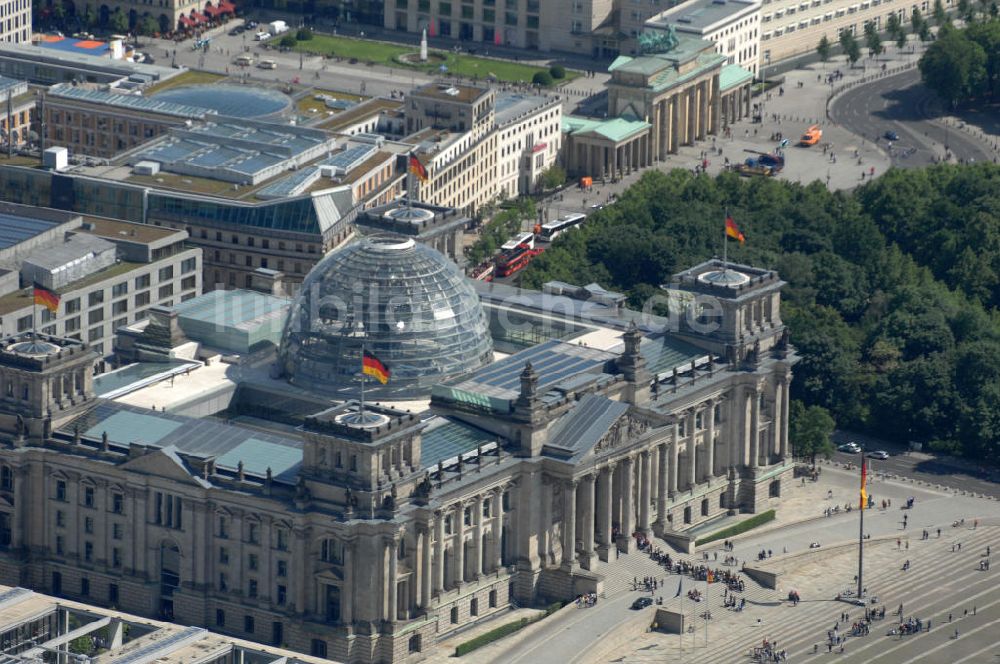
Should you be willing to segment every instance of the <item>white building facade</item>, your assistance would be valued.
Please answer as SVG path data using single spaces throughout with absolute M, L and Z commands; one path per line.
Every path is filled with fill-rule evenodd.
M 647 30 L 667 30 L 672 27 L 676 32 L 684 33 L 713 42 L 716 46 L 716 52 L 727 58 L 727 64 L 736 64 L 750 71 L 757 77 L 761 58 L 760 48 L 761 26 L 761 0 L 692 0 L 676 6 L 646 21 L 645 26 Z

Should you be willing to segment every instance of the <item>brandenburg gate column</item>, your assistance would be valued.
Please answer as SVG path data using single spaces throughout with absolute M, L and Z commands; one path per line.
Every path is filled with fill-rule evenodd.
M 671 118 L 674 110 L 671 104 L 666 100 L 661 100 L 656 106 L 661 109 L 660 116 L 660 127 L 659 142 L 657 145 L 657 151 L 656 158 L 661 160 L 664 159 L 670 150 L 671 128 Z

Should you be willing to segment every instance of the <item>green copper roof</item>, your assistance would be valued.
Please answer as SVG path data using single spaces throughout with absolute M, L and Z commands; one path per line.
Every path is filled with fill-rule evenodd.
M 720 91 L 725 91 L 731 88 L 752 80 L 754 74 L 738 65 L 733 64 L 729 64 L 722 67 L 720 74 L 720 84 L 719 82 Z
M 605 120 L 597 120 L 572 116 L 563 116 L 563 132 L 570 134 L 596 134 L 615 142 L 619 142 L 651 127 L 649 123 L 637 120 L 629 120 L 622 118 L 617 118 Z

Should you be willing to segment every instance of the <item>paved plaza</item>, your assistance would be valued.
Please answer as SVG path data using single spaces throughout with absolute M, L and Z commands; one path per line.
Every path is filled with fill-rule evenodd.
M 844 512 L 845 503 L 857 501 L 858 471 L 824 463 L 819 481 L 786 487 L 776 521 L 734 539 L 735 549 L 727 553 L 717 541 L 688 556 L 676 556 L 663 541 L 654 543 L 678 559 L 734 571 L 744 565 L 782 573 L 775 590 L 766 589 L 744 575 L 746 608 L 740 612 L 723 607 L 723 584 L 707 584 L 667 572 L 642 552 L 624 556 L 601 569 L 608 577 L 604 595 L 594 608 L 569 607 L 521 632 L 461 658 L 475 664 L 487 662 L 585 664 L 604 662 L 752 662 L 751 651 L 766 639 L 777 642 L 790 661 L 909 662 L 985 662 L 1000 654 L 1000 603 L 995 572 L 978 569 L 989 545 L 993 554 L 1000 543 L 1000 502 L 897 479 L 870 478 L 869 492 L 878 507 L 865 513 L 866 547 L 864 585 L 888 615 L 873 622 L 869 636 L 849 636 L 853 622 L 862 617 L 863 608 L 835 600 L 837 594 L 856 587 L 858 511 Z M 681 636 L 650 631 L 655 609 L 629 610 L 634 599 L 650 592 L 632 590 L 632 579 L 654 576 L 663 583 L 652 596 L 663 597 L 666 607 L 684 612 L 695 625 L 695 631 Z M 931 622 L 931 630 L 903 637 L 888 634 L 900 621 L 894 613 L 902 602 L 904 616 Z M 827 633 L 838 621 L 838 635 L 847 635 L 843 652 L 826 650 Z M 457 637 L 433 659 L 443 661 L 464 638 Z M 708 599 L 695 603 L 685 596 L 694 587 Z M 794 588 L 803 600 L 795 607 L 786 598 Z M 760 550 L 771 550 L 772 557 L 760 563 L 755 559 Z M 503 616 L 475 633 L 516 618 Z M 824 517 L 825 509 L 839 504 L 840 514 Z M 899 509 L 910 496 L 916 500 L 912 510 Z M 726 555 L 736 556 L 740 565 L 725 566 Z M 882 511 L 881 500 L 892 501 L 890 507 Z M 841 612 L 849 613 L 846 624 L 839 619 Z M 710 610 L 711 620 L 699 617 Z M 679 582 L 683 593 L 675 599 Z

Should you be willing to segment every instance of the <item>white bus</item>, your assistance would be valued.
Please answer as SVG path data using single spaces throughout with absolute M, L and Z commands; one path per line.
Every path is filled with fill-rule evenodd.
M 576 227 L 582 224 L 586 218 L 586 215 L 579 213 L 572 213 L 546 223 L 541 226 L 540 238 L 550 242 L 564 232 Z
M 504 251 L 508 251 L 516 248 L 522 245 L 526 245 L 530 249 L 534 249 L 534 234 L 530 232 L 525 232 L 517 235 L 502 245 L 501 249 Z

